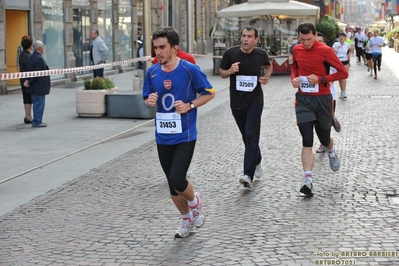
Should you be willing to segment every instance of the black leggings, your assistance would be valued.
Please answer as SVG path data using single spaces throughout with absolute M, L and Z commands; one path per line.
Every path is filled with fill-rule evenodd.
M 376 77 L 377 75 L 377 67 L 379 67 L 380 69 L 382 60 L 382 55 L 373 55 L 374 71 Z
M 159 159 L 164 172 L 167 178 L 170 192 L 171 195 L 175 196 L 180 195 L 176 192 L 182 192 L 186 190 L 188 183 L 186 177 L 193 155 L 196 141 L 189 142 L 185 142 L 174 145 L 167 145 L 157 144 L 157 147 Z
M 330 142 L 330 138 L 331 128 L 325 129 L 321 129 L 319 126 L 317 121 L 310 121 L 304 123 L 298 124 L 299 129 L 302 136 L 303 147 L 313 147 L 314 138 L 313 129 L 314 127 L 316 132 L 316 133 L 322 145 L 326 147 L 329 146 Z

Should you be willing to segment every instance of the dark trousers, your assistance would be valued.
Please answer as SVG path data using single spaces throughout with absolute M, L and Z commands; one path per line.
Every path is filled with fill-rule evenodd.
M 244 159 L 244 175 L 248 175 L 251 179 L 253 178 L 256 166 L 260 163 L 262 158 L 260 149 L 259 145 L 261 122 L 261 117 L 263 110 L 263 103 L 253 103 L 248 106 L 246 110 L 232 110 L 232 114 L 241 133 L 243 141 L 245 146 Z
M 104 69 L 102 68 L 98 69 L 93 69 L 93 74 L 94 78 L 97 77 L 104 77 Z

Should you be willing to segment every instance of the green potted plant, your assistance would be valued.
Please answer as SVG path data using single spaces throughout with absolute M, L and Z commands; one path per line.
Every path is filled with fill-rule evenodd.
M 100 117 L 106 114 L 106 94 L 111 93 L 117 90 L 114 83 L 108 78 L 97 77 L 92 79 L 86 78 L 83 81 L 84 89 L 80 89 L 76 91 L 76 111 L 79 117 Z

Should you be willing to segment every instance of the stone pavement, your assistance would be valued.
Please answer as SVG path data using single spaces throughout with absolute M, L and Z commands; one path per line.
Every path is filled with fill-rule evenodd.
M 341 134 L 333 133 L 341 163 L 340 171 L 334 173 L 329 169 L 327 155 L 315 154 L 314 181 L 315 196 L 310 198 L 304 197 L 298 192 L 303 178 L 300 161 L 301 137 L 296 127 L 293 106 L 294 91 L 287 76 L 273 76 L 268 85 L 264 87 L 265 105 L 262 121 L 261 147 L 263 156 L 263 177 L 255 181 L 252 189 L 244 189 L 237 181 L 242 172 L 243 145 L 226 101 L 198 118 L 199 138 L 189 174 L 196 190 L 201 192 L 207 212 L 206 225 L 184 239 L 174 239 L 173 235 L 179 224 L 179 216 L 169 197 L 165 178 L 158 161 L 155 144 L 152 140 L 38 197 L 0 217 L 0 265 L 316 265 L 399 265 L 399 205 L 389 197 L 398 194 L 398 129 L 397 120 L 399 88 L 399 74 L 397 70 L 399 55 L 388 48 L 384 48 L 383 65 L 377 81 L 368 76 L 364 66 L 356 65 L 354 57 L 348 81 L 347 100 L 338 100 L 336 113 L 343 127 Z M 320 144 L 315 140 L 315 150 Z

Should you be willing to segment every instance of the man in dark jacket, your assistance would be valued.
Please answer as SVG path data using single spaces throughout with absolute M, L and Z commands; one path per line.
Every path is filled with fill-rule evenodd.
M 50 94 L 50 76 L 43 76 L 39 77 L 34 77 L 27 79 L 24 83 L 25 87 L 31 88 L 31 94 L 33 109 L 33 114 L 32 127 L 46 127 L 48 123 L 43 123 L 42 121 L 45 105 L 45 95 Z M 49 70 L 49 69 L 42 55 L 44 52 L 44 44 L 40 41 L 35 41 L 33 44 L 34 51 L 27 61 L 26 72 L 34 71 L 38 71 Z

